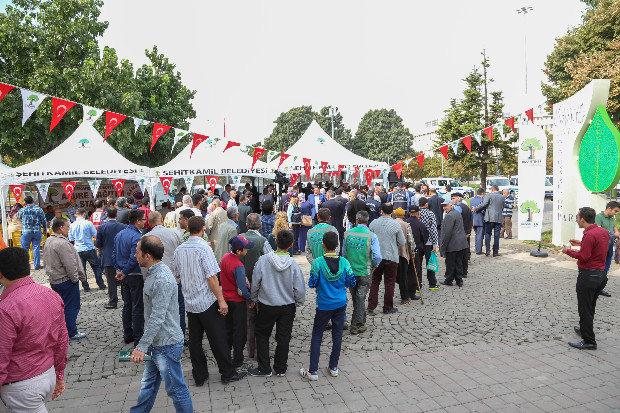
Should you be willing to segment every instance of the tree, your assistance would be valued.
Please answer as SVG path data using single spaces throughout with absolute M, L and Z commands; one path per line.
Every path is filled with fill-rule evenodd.
M 581 0 L 589 6 L 584 16 L 581 26 L 571 30 L 562 37 L 557 39 L 554 50 L 547 57 L 544 71 L 548 78 L 549 84 L 542 84 L 542 92 L 546 97 L 548 103 L 552 104 L 565 100 L 581 89 L 593 79 L 610 79 L 611 83 L 607 106 L 607 110 L 616 127 L 620 126 L 620 1 L 614 0 Z
M 521 148 L 522 150 L 527 151 L 529 150 L 530 152 L 528 159 L 534 159 L 535 150 L 539 150 L 543 148 L 542 147 L 539 142 L 538 139 L 534 138 L 528 138 L 522 143 Z
M 333 116 L 334 126 L 334 140 L 343 146 L 347 149 L 351 150 L 353 144 L 351 130 L 344 127 L 342 115 L 338 112 L 338 108 L 335 109 L 337 113 Z M 332 127 L 330 114 L 331 106 L 323 107 L 316 118 L 317 121 L 321 127 L 327 134 L 331 136 Z
M 527 222 L 531 222 L 533 217 L 533 214 L 536 213 L 540 212 L 540 210 L 537 205 L 534 201 L 530 200 L 526 201 L 521 205 L 520 210 L 523 213 L 527 213 L 528 217 Z
M 460 139 L 501 121 L 505 139 L 501 139 L 497 130 L 493 129 L 494 139 L 492 143 L 483 132 L 480 145 L 472 136 L 471 154 L 459 142 L 459 150 L 456 156 L 452 150 L 448 150 L 448 163 L 460 162 L 463 174 L 472 176 L 479 174 L 483 186 L 486 181 L 489 167 L 495 166 L 496 170 L 506 174 L 515 173 L 517 164 L 515 143 L 519 140 L 517 134 L 507 134 L 510 130 L 503 122 L 503 100 L 501 91 L 491 92 L 489 100 L 488 84 L 494 80 L 487 78 L 487 70 L 490 66 L 489 61 L 483 51 L 482 74 L 478 68 L 474 68 L 464 80 L 467 86 L 463 93 L 463 99 L 452 99 L 449 108 L 444 111 L 446 115 L 437 132 L 439 138 L 434 142 L 438 145 L 443 145 Z
M 364 115 L 359 124 L 358 129 L 352 141 L 352 148 L 353 152 L 361 156 L 377 161 L 395 163 L 412 155 L 413 151 L 411 146 L 413 137 L 408 128 L 404 127 L 402 119 L 393 109 L 380 109 L 369 111 Z
M 174 66 L 154 48 L 146 52 L 149 62 L 135 72 L 132 64 L 126 60 L 119 60 L 114 49 L 106 47 L 101 54 L 97 41 L 109 24 L 99 21 L 102 0 L 83 0 L 78 2 L 70 0 L 14 0 L 0 16 L 0 78 L 3 82 L 99 108 L 154 121 L 185 129 L 189 126 L 187 120 L 196 116 L 190 101 L 195 93 L 182 85 L 180 73 L 174 73 Z M 51 99 L 46 99 L 22 128 L 21 123 L 22 103 L 20 93 L 12 92 L 0 102 L 0 151 L 13 167 L 40 157 L 51 151 L 75 131 L 82 119 L 82 112 L 78 105 L 69 111 L 57 127 L 49 134 L 52 105 Z M 114 130 L 107 141 L 124 156 L 134 162 L 148 166 L 155 166 L 166 162 L 180 151 L 189 139 L 178 143 L 173 154 L 169 151 L 173 141 L 172 133 L 165 134 L 149 154 L 152 128 L 141 127 L 134 136 L 132 120 L 126 120 Z M 105 131 L 105 116 L 94 125 L 99 132 Z

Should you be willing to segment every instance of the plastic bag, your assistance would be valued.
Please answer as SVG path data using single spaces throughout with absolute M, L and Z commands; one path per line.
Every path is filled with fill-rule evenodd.
M 427 266 L 427 270 L 435 272 L 439 272 L 439 266 L 437 258 L 435 252 L 431 252 L 431 253 Z

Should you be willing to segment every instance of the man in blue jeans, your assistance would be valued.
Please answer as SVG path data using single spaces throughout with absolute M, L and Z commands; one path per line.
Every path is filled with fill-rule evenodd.
M 178 292 L 176 280 L 168 267 L 161 261 L 164 254 L 164 247 L 160 239 L 154 236 L 145 236 L 138 242 L 135 253 L 135 257 L 140 266 L 147 269 L 147 274 L 143 292 L 145 327 L 143 337 L 132 353 L 130 360 L 135 363 L 143 362 L 146 353 L 150 351 L 151 359 L 146 362 L 142 380 L 142 384 L 136 405 L 131 408 L 130 412 L 150 412 L 155 402 L 162 379 L 164 381 L 167 394 L 172 399 L 176 412 L 189 413 L 193 412 L 193 407 L 189 391 L 184 379 L 181 358 L 183 350 L 183 335 L 179 323 Z
M 620 204 L 616 201 L 611 201 L 607 203 L 605 210 L 596 215 L 595 219 L 595 223 L 609 232 L 610 236 L 605 266 L 605 272 L 607 273 L 610 268 L 613 255 L 613 249 L 616 239 L 620 238 L 620 233 L 616 227 L 615 222 L 615 217 L 620 210 Z M 610 293 L 603 289 L 598 294 L 611 297 Z
M 47 233 L 47 222 L 43 210 L 39 207 L 34 206 L 34 199 L 30 196 L 24 197 L 25 207 L 19 210 L 18 215 L 19 218 L 22 222 L 23 228 L 20 240 L 21 247 L 27 250 L 30 250 L 30 244 L 32 244 L 33 252 L 33 257 L 35 270 L 41 269 L 40 260 L 40 248 L 42 237 L 42 230 Z
M 80 256 L 84 271 L 86 277 L 86 262 L 89 263 L 94 273 L 97 284 L 101 290 L 107 289 L 102 277 L 102 271 L 99 259 L 97 255 L 95 247 L 93 243 L 93 239 L 97 234 L 96 228 L 91 221 L 86 219 L 86 209 L 81 207 L 76 210 L 76 220 L 71 224 L 69 234 L 69 241 L 73 241 L 75 248 Z M 87 278 L 85 278 L 82 284 L 84 291 L 90 291 L 90 287 Z

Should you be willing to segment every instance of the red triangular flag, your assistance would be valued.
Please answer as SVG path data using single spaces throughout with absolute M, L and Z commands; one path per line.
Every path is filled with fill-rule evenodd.
M 281 153 L 280 160 L 279 164 L 277 169 L 279 169 L 282 164 L 290 155 L 285 153 Z
M 471 152 L 471 135 L 469 135 L 463 138 L 462 139 L 463 144 L 465 145 L 469 152 Z
M 311 159 L 307 158 L 303 158 L 304 168 L 305 173 L 308 181 L 309 179 L 310 181 L 311 167 Z
M 17 203 L 20 200 L 23 192 L 24 186 L 23 184 L 19 185 L 10 185 L 10 189 L 13 194 L 16 201 Z
M 104 137 L 104 141 L 105 141 L 114 128 L 118 126 L 126 117 L 126 115 L 118 114 L 112 112 L 106 111 L 106 128 Z
M 263 153 L 264 153 L 268 150 L 261 148 L 257 147 L 255 148 L 254 149 L 253 160 L 251 168 L 251 170 L 253 170 L 255 164 Z
M 0 102 L 13 88 L 14 90 L 14 86 L 6 85 L 7 84 L 0 83 Z
M 447 157 L 448 145 L 445 145 L 439 148 L 439 149 L 443 155 L 446 160 L 447 160 Z
M 76 183 L 77 182 L 63 182 L 62 185 L 68 200 L 71 200 L 72 195 L 75 189 Z
M 322 175 L 322 179 L 323 181 L 324 177 L 328 164 L 328 162 L 325 162 L 321 161 Z
M 226 146 L 224 150 L 222 151 L 224 152 L 228 149 L 232 147 L 239 146 L 240 146 L 240 143 L 235 142 L 231 141 L 228 141 Z
M 513 117 L 506 119 L 505 122 L 511 129 L 514 133 L 515 132 L 514 123 L 514 117 Z
M 208 139 L 208 136 L 202 135 L 195 133 L 193 135 L 192 149 L 191 147 L 190 158 L 192 156 L 195 149 L 204 141 Z
M 424 153 L 421 154 L 417 156 L 416 157 L 417 160 L 420 168 L 422 168 L 423 167 Z
M 110 181 L 113 185 L 118 195 L 118 197 L 121 197 L 125 181 L 125 179 L 117 179 L 115 180 L 110 180 Z
M 525 111 L 526 114 L 530 121 L 531 121 L 533 125 L 534 123 L 533 108 L 530 109 Z
M 398 163 L 392 166 L 392 167 L 396 173 L 399 180 L 401 177 L 402 171 L 402 167 L 403 163 L 401 162 Z
M 169 126 L 157 123 L 154 123 L 153 128 L 152 143 L 150 149 L 151 152 L 153 148 L 156 143 L 161 136 L 171 128 L 171 126 Z M 194 136 L 194 140 L 196 139 Z
M 338 176 L 340 176 L 343 169 L 345 165 L 338 165 L 337 177 Z
M 163 187 L 165 194 L 168 195 L 173 178 L 174 177 L 159 177 L 161 183 Z
M 484 131 L 487 136 L 488 136 L 492 143 L 493 141 L 493 126 L 490 126 L 486 128 L 485 127 Z
M 301 175 L 301 173 L 294 173 L 296 174 L 291 174 L 290 177 L 291 186 L 292 188 L 300 177 Z
M 54 129 L 63 117 L 76 103 L 54 97 L 53 96 L 52 101 L 53 108 L 52 109 L 52 118 L 50 128 L 50 133 Z
M 359 167 L 355 167 L 354 179 L 354 183 L 357 179 L 357 178 L 359 171 L 360 168 Z
M 206 176 L 207 182 L 209 183 L 211 190 L 215 190 L 216 185 L 218 180 L 218 176 Z
M 374 176 L 374 171 L 371 169 L 367 169 L 365 172 L 366 182 L 368 187 L 370 187 L 372 184 L 372 180 Z

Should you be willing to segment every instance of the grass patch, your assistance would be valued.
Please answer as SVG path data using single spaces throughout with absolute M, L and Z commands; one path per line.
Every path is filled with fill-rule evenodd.
M 541 247 L 544 248 L 558 249 L 560 247 L 558 247 L 552 243 L 552 229 L 548 229 L 550 230 L 543 231 L 542 234 L 542 240 Z M 522 242 L 525 242 L 523 243 L 534 245 L 540 244 L 536 241 L 531 241 L 527 240 Z

